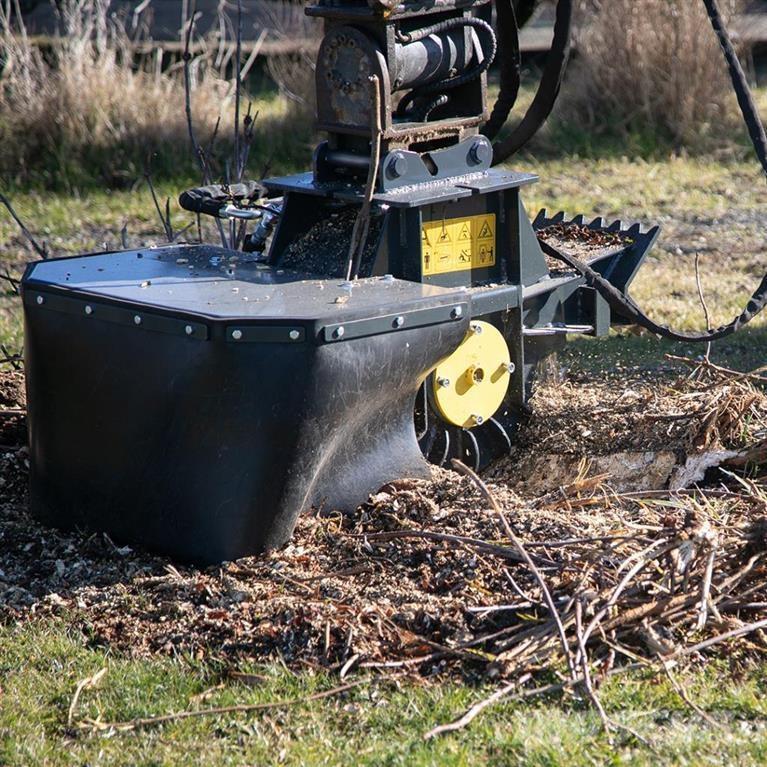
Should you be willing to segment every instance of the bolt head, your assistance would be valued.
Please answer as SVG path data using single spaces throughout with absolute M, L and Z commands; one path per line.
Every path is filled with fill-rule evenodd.
M 398 152 L 393 154 L 387 164 L 387 172 L 390 177 L 396 179 L 406 174 L 408 167 L 408 159 L 403 153 Z
M 486 164 L 492 160 L 492 148 L 486 140 L 477 139 L 472 145 L 469 151 L 469 159 L 472 164 L 479 165 Z
M 340 327 L 336 328 L 333 334 L 334 338 L 338 339 L 342 338 L 345 334 L 345 330 L 343 326 L 338 326 Z
M 476 325 L 472 325 L 471 330 L 474 334 L 479 335 L 481 335 L 483 331 L 482 326 L 478 324 L 474 324 Z
M 516 370 L 516 366 L 514 362 L 510 362 L 506 367 L 508 373 L 510 374 L 514 374 Z
M 90 315 L 93 313 L 93 309 L 90 305 L 86 305 L 84 309 L 86 315 Z
M 300 336 L 300 331 L 294 329 L 289 332 L 289 338 L 294 341 L 295 341 L 299 340 Z
M 481 426 L 484 422 L 484 417 L 480 415 L 472 415 L 471 419 L 477 426 Z
M 450 384 L 450 379 L 446 378 L 442 377 L 444 378 L 439 378 L 437 382 L 440 387 L 443 388 L 449 388 Z
M 241 340 L 243 336 L 243 334 L 241 330 L 237 329 L 232 331 L 231 335 L 232 339 L 237 340 Z
M 452 309 L 451 314 L 451 318 L 456 319 L 460 319 L 463 315 L 463 311 L 462 307 L 458 306 L 457 306 Z
M 43 296 L 37 296 L 36 301 L 36 302 L 38 305 L 42 305 L 44 303 L 44 299 Z
M 139 325 L 142 323 L 142 319 L 141 316 L 137 315 L 135 315 L 134 318 L 134 324 Z
M 192 335 L 194 331 L 193 327 L 190 325 L 186 325 L 185 327 L 185 331 L 186 335 Z
M 405 318 L 402 316 L 398 316 L 394 319 L 393 324 L 394 328 L 400 328 L 404 326 L 405 322 Z

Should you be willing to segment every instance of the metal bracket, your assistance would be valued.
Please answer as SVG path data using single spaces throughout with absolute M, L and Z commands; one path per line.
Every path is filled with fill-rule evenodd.
M 24 292 L 24 299 L 28 306 L 80 316 L 85 318 L 133 327 L 137 329 L 187 337 L 199 340 L 209 340 L 209 326 L 196 321 L 173 318 L 143 310 L 139 307 L 127 308 L 91 300 L 86 297 L 71 298 L 45 291 L 30 290 Z
M 329 343 L 394 332 L 432 325 L 453 322 L 469 317 L 469 303 L 460 303 L 453 305 L 387 315 L 380 317 L 326 325 L 321 332 L 322 338 Z
M 478 135 L 449 147 L 421 154 L 413 151 L 399 150 L 391 152 L 382 159 L 379 174 L 379 190 L 385 192 L 403 187 L 429 183 L 472 173 L 480 173 L 486 171 L 491 167 L 493 154 L 492 145 L 486 137 Z

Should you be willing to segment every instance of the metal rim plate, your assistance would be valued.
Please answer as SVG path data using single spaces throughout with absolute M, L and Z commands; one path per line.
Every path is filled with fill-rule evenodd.
M 472 321 L 467 336 L 455 352 L 436 367 L 433 376 L 433 396 L 436 407 L 442 418 L 450 424 L 469 429 L 481 425 L 495 413 L 502 404 L 509 387 L 511 364 L 509 349 L 503 336 L 496 327 L 484 321 Z

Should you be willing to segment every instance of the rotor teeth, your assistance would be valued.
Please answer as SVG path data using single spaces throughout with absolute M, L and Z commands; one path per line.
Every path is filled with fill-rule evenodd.
M 619 219 L 613 221 L 609 223 L 601 216 L 595 218 L 587 223 L 584 214 L 576 215 L 569 219 L 564 211 L 557 212 L 550 216 L 548 210 L 544 208 L 538 212 L 533 222 L 533 228 L 539 231 L 555 225 L 572 226 L 585 226 L 590 229 L 600 231 L 625 234 L 634 239 L 646 239 L 651 242 L 656 238 L 660 230 L 658 225 L 648 228 L 639 222 L 627 223 Z

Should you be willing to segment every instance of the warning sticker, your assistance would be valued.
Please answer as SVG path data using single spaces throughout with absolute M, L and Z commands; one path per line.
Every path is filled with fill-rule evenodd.
M 490 267 L 496 264 L 496 214 L 484 214 L 476 216 L 439 220 L 424 223 L 422 229 L 422 272 L 424 276 Z

